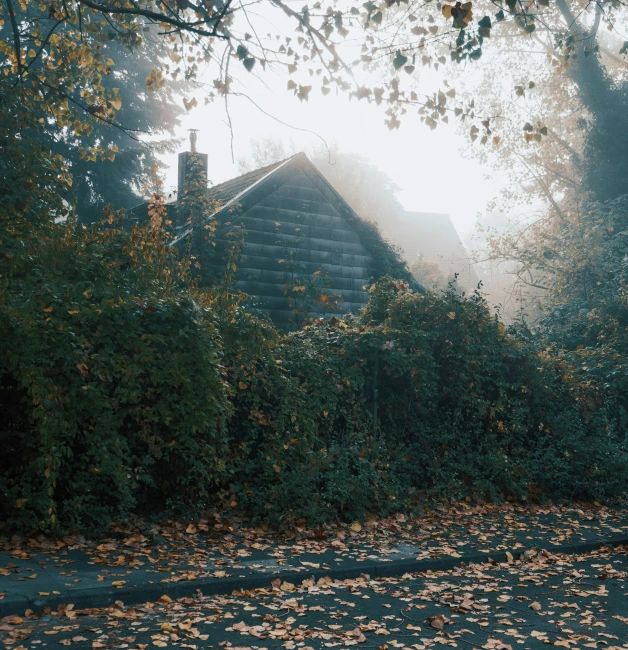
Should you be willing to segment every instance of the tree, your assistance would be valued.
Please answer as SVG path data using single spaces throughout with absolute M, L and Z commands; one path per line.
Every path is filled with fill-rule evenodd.
M 521 35 L 524 41 L 544 31 L 555 38 L 554 56 L 580 86 L 584 103 L 594 109 L 613 94 L 598 60 L 596 35 L 600 23 L 612 24 L 624 11 L 607 0 L 574 13 L 577 3 L 572 0 L 538 0 L 524 5 L 513 0 L 495 4 L 487 1 L 438 5 L 434 7 L 414 2 L 378 4 L 355 2 L 306 5 L 297 12 L 281 0 L 267 0 L 256 14 L 230 0 L 168 2 L 88 0 L 38 5 L 31 0 L 3 0 L 0 48 L 7 59 L 2 66 L 10 82 L 20 86 L 25 99 L 34 101 L 63 128 L 84 131 L 91 125 L 77 117 L 82 110 L 105 124 L 117 124 L 117 112 L 123 104 L 116 86 L 108 87 L 102 80 L 114 71 L 116 63 L 102 47 L 113 33 L 136 45 L 145 41 L 147 34 L 159 34 L 169 50 L 171 62 L 155 69 L 147 80 L 150 87 L 158 87 L 167 79 L 197 77 L 202 65 L 208 62 L 214 80 L 207 100 L 240 92 L 234 87 L 241 75 L 256 69 L 286 69 L 291 76 L 287 86 L 299 100 L 306 101 L 315 84 L 324 95 L 336 88 L 352 96 L 386 106 L 386 122 L 390 128 L 398 128 L 402 114 L 417 109 L 421 119 L 432 128 L 452 115 L 468 121 L 470 137 L 488 143 L 497 125 L 493 115 L 478 115 L 472 97 L 458 102 L 455 91 L 445 80 L 443 90 L 421 96 L 411 85 L 417 65 L 437 68 L 450 62 L 472 62 L 481 59 L 488 37 Z M 279 29 L 267 34 L 268 18 L 278 12 L 295 31 Z M 608 134 L 606 124 L 618 115 L 600 118 L 600 130 Z M 99 144 L 90 154 L 109 155 Z M 592 29 L 581 27 L 590 15 Z M 382 76 L 370 74 L 375 67 L 383 72 Z
M 531 37 L 510 48 L 492 47 L 493 59 L 487 64 L 479 64 L 481 81 L 468 83 L 464 92 L 475 95 L 478 112 L 493 111 L 498 131 L 496 146 L 475 151 L 482 161 L 510 174 L 513 180 L 512 187 L 499 198 L 498 208 L 509 209 L 525 200 L 531 202 L 541 199 L 555 212 L 563 200 L 586 191 L 597 201 L 615 197 L 627 192 L 624 151 L 627 145 L 625 117 L 628 106 L 626 91 L 628 60 L 613 55 L 621 46 L 612 32 L 600 29 L 602 11 L 598 7 L 597 16 L 592 15 L 586 28 L 579 26 L 587 21 L 586 12 L 573 22 L 570 13 L 555 12 L 553 27 L 538 28 Z M 569 32 L 560 34 L 558 23 L 561 19 L 574 27 Z
M 7 274 L 1 263 L 9 263 L 16 251 L 24 246 L 24 241 L 34 229 L 48 226 L 53 222 L 67 216 L 69 209 L 63 198 L 64 193 L 71 187 L 72 179 L 69 168 L 60 155 L 54 154 L 42 144 L 42 126 L 26 105 L 21 105 L 11 93 L 5 93 L 7 82 L 0 79 L 0 97 L 5 97 L 0 114 L 0 244 L 4 255 L 0 257 L 0 278 L 6 278 Z M 21 127 L 16 129 L 16 123 Z
M 425 288 L 433 291 L 446 289 L 447 284 L 447 279 L 436 262 L 431 262 L 419 257 L 410 268 L 415 279 Z
M 103 52 L 121 63 L 114 73 L 103 78 L 103 83 L 109 90 L 118 85 L 121 107 L 116 117 L 124 128 L 116 128 L 94 120 L 91 134 L 79 138 L 67 131 L 60 134 L 53 127 L 46 130 L 44 143 L 69 162 L 74 181 L 68 200 L 76 204 L 77 214 L 82 222 L 101 219 L 103 207 L 109 203 L 116 208 L 128 208 L 137 205 L 152 181 L 152 176 L 162 167 L 157 155 L 174 150 L 175 143 L 172 139 L 180 116 L 185 111 L 176 97 L 184 85 L 176 82 L 147 92 L 146 80 L 156 65 L 155 46 L 144 45 L 134 49 L 116 38 L 103 44 Z M 101 142 L 109 142 L 111 153 L 105 158 L 84 153 Z
M 526 302 L 529 315 L 539 316 L 541 305 L 546 311 L 564 301 L 554 290 L 550 258 L 555 262 L 564 256 L 585 255 L 575 244 L 573 233 L 577 231 L 583 236 L 582 245 L 593 242 L 578 223 L 590 211 L 606 210 L 603 205 L 628 193 L 628 170 L 625 152 L 628 148 L 626 116 L 628 112 L 627 59 L 615 54 L 625 49 L 614 32 L 600 28 L 609 20 L 609 5 L 604 2 L 578 13 L 572 3 L 558 2 L 545 10 L 543 24 L 538 24 L 529 39 L 519 39 L 516 46 L 505 47 L 496 41 L 487 51 L 493 55 L 489 63 L 479 63 L 481 81 L 467 83 L 464 92 L 475 97 L 477 112 L 493 111 L 496 139 L 495 146 L 471 149 L 481 162 L 509 175 L 512 184 L 487 209 L 519 214 L 520 226 L 489 236 L 489 250 L 481 258 L 494 269 L 507 270 L 513 277 L 507 283 L 507 292 Z M 503 36 L 515 36 L 514 25 L 504 25 Z M 521 214 L 526 203 L 531 207 L 527 214 Z

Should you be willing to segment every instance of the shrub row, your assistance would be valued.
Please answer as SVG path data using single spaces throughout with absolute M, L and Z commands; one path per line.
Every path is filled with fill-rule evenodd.
M 5 285 L 0 304 L 0 337 L 5 343 L 0 360 L 0 406 L 4 415 L 0 436 L 0 517 L 11 528 L 96 528 L 134 511 L 204 510 L 229 493 L 245 513 L 279 527 L 302 519 L 310 525 L 409 508 L 415 500 L 430 496 L 505 498 L 611 498 L 625 492 L 628 460 L 623 434 L 610 424 L 601 394 L 592 386 L 579 384 L 566 365 L 498 322 L 478 293 L 466 299 L 451 289 L 442 296 L 413 294 L 404 283 L 385 278 L 371 289 L 371 300 L 361 315 L 317 322 L 297 332 L 283 335 L 239 306 L 236 296 L 195 291 L 155 230 L 82 229 L 71 227 L 33 240 L 18 254 L 5 255 L 1 275 Z
M 0 519 L 20 528 L 99 527 L 140 507 L 161 508 L 170 503 L 193 505 L 209 498 L 223 472 L 226 447 L 225 430 L 228 402 L 220 364 L 221 342 L 214 319 L 172 281 L 167 250 L 150 231 L 128 233 L 69 228 L 64 236 L 57 233 L 31 243 L 30 248 L 6 261 L 3 275 L 6 287 L 0 300 L 0 339 L 5 342 L 0 360 L 0 407 L 4 415 L 0 435 Z
M 505 328 L 490 312 L 480 294 L 465 298 L 452 290 L 442 295 L 410 293 L 403 283 L 385 279 L 372 289 L 370 302 L 360 317 L 315 324 L 283 339 L 273 352 L 273 363 L 252 358 L 250 364 L 231 365 L 232 378 L 244 388 L 235 394 L 232 428 L 240 437 L 233 484 L 247 510 L 278 525 L 290 517 L 318 523 L 338 516 L 350 520 L 371 511 L 381 513 L 407 507 L 411 501 L 428 496 L 531 499 L 612 498 L 625 492 L 627 460 L 625 438 L 610 426 L 602 397 L 593 387 L 580 385 L 565 365 Z

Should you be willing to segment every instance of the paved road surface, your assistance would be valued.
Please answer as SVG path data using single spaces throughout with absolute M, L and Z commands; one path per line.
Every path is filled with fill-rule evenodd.
M 299 649 L 345 647 L 418 650 L 443 647 L 500 650 L 558 647 L 628 649 L 627 550 L 593 552 L 585 556 L 553 556 L 541 553 L 511 564 L 481 564 L 442 572 L 374 580 L 365 577 L 346 581 L 319 580 L 293 585 L 284 583 L 228 596 L 187 598 L 126 608 L 120 603 L 109 609 L 76 611 L 71 607 L 61 613 L 3 619 L 0 625 L 3 646 L 14 650 L 51 648 L 94 649 L 125 648 L 143 650 L 162 648 Z

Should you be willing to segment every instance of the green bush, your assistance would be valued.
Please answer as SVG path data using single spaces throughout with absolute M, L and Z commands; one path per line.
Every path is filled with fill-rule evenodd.
M 404 283 L 385 279 L 372 288 L 371 300 L 361 317 L 318 323 L 283 338 L 271 354 L 264 358 L 240 356 L 241 363 L 230 367 L 234 412 L 229 428 L 235 446 L 233 486 L 246 510 L 275 524 L 302 518 L 313 524 L 336 518 L 352 519 L 370 512 L 384 513 L 407 506 L 416 495 L 458 497 L 472 495 L 484 498 L 610 498 L 626 491 L 626 442 L 609 428 L 599 395 L 594 389 L 578 384 L 565 364 L 546 354 L 539 354 L 534 346 L 498 322 L 478 293 L 466 298 L 451 290 L 440 296 L 410 292 Z
M 411 508 L 416 500 L 429 497 L 536 498 L 611 498 L 625 492 L 628 460 L 622 429 L 611 422 L 601 391 L 550 350 L 539 352 L 526 333 L 504 328 L 478 293 L 466 298 L 451 290 L 439 295 L 410 292 L 407 283 L 384 278 L 371 288 L 370 302 L 359 316 L 321 320 L 290 334 L 280 332 L 242 307 L 243 296 L 232 289 L 232 263 L 212 291 L 198 291 L 155 227 L 124 232 L 113 227 L 82 229 L 71 225 L 28 239 L 17 254 L 3 257 L 0 335 L 8 343 L 0 358 L 0 405 L 5 416 L 0 438 L 4 453 L 0 459 L 0 515 L 13 529 L 98 528 L 129 513 L 214 507 L 228 494 L 245 514 L 278 527 L 302 520 L 312 525 Z
M 136 509 L 168 505 L 197 506 L 206 504 L 223 470 L 226 445 L 223 426 L 229 409 L 220 363 L 222 345 L 210 313 L 198 307 L 176 283 L 176 270 L 158 231 L 87 230 L 70 225 L 64 230 L 52 231 L 31 241 L 29 254 L 6 260 L 3 272 L 5 287 L 0 303 L 0 339 L 7 342 L 0 357 L 0 407 L 5 415 L 0 440 L 3 453 L 0 459 L 0 519 L 20 528 L 81 527 L 99 527 Z

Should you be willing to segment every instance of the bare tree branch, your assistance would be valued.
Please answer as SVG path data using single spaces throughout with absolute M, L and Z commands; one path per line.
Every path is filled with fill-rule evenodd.
M 6 0 L 10 18 L 14 40 L 14 50 L 16 54 L 17 66 L 17 72 L 18 70 L 16 85 L 22 78 L 23 70 L 22 72 L 21 49 L 21 43 L 19 31 L 13 7 L 11 0 Z
M 224 40 L 229 40 L 230 36 L 217 32 L 217 24 L 212 31 L 200 29 L 196 26 L 208 24 L 206 20 L 202 20 L 191 22 L 168 16 L 167 15 L 138 7 L 111 7 L 89 0 L 80 0 L 78 2 L 104 14 L 125 14 L 135 16 L 142 16 L 157 23 L 165 23 L 174 27 L 179 30 L 183 30 L 203 36 L 214 37 Z M 226 2 L 225 7 L 230 3 Z

